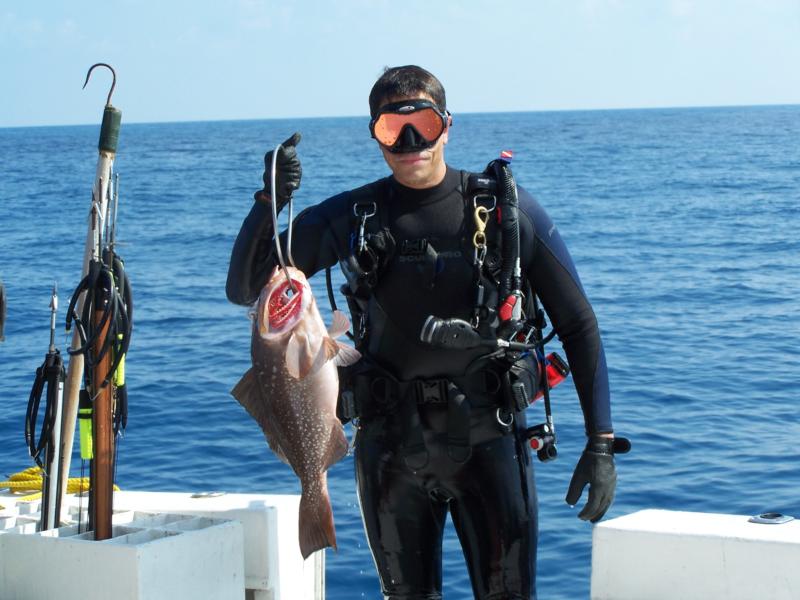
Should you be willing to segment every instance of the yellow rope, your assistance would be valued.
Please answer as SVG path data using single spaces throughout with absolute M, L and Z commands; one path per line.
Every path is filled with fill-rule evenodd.
M 6 488 L 13 493 L 35 492 L 19 498 L 19 501 L 32 501 L 40 498 L 42 494 L 43 480 L 43 472 L 40 467 L 34 466 L 15 474 L 11 475 L 7 481 L 0 481 L 0 489 Z M 90 481 L 88 477 L 80 478 L 68 478 L 66 494 L 70 494 L 86 492 L 90 489 Z M 114 490 L 119 491 L 119 487 L 114 484 Z

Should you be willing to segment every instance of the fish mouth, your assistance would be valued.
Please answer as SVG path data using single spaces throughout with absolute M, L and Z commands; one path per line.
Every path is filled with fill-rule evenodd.
M 293 320 L 300 314 L 302 307 L 303 286 L 301 282 L 293 278 L 290 285 L 289 281 L 285 281 L 278 286 L 270 295 L 268 301 L 268 320 L 270 330 L 279 330 L 285 327 L 287 323 Z M 292 285 L 294 288 L 294 293 L 292 290 Z

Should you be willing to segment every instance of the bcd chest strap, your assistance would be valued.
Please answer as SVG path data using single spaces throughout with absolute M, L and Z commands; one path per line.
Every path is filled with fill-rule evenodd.
M 498 224 L 501 213 L 498 203 L 496 180 L 487 173 L 471 173 L 462 171 L 462 192 L 464 196 L 465 223 L 474 223 L 474 232 L 471 236 L 473 251 L 473 277 L 475 288 L 472 316 L 470 320 L 471 324 L 485 335 L 489 336 L 496 325 L 496 309 L 498 302 L 498 286 L 501 269 L 501 248 L 502 233 Z
M 370 300 L 377 285 L 381 271 L 385 268 L 395 251 L 395 243 L 387 224 L 386 212 L 382 206 L 386 195 L 390 193 L 389 178 L 384 178 L 361 188 L 351 191 L 348 203 L 349 208 L 350 230 L 347 255 L 340 261 L 340 267 L 347 281 L 339 290 L 345 298 L 353 319 L 354 332 L 351 336 L 359 350 L 363 350 L 368 332 L 367 319 Z M 326 269 L 326 278 L 329 300 L 334 311 L 336 307 L 331 281 L 330 269 Z

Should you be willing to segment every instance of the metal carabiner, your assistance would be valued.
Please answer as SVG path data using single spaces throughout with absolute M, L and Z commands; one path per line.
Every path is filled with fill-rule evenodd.
M 365 228 L 366 220 L 375 215 L 377 211 L 377 207 L 375 202 L 367 204 L 354 204 L 353 211 L 355 216 L 360 219 L 358 238 L 358 252 L 363 253 L 366 247 Z M 368 208 L 362 212 L 359 212 L 359 207 L 369 207 L 371 204 L 371 209 Z
M 487 253 L 487 249 L 485 245 L 479 247 L 475 247 L 474 252 L 474 263 L 479 269 L 482 268 Z
M 489 194 L 476 194 L 473 198 L 473 207 L 476 208 L 480 206 L 479 201 L 485 199 L 487 199 L 491 201 L 490 207 L 486 209 L 489 213 L 495 210 L 497 204 L 497 200 L 496 196 Z
M 485 231 L 489 218 L 489 210 L 482 206 L 476 206 L 474 213 L 474 218 L 476 230 L 473 236 L 473 245 L 476 249 L 485 248 L 486 246 L 486 238 Z

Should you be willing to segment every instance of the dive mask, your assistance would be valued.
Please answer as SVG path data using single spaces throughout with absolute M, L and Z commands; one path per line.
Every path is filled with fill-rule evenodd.
M 431 100 L 414 99 L 391 103 L 383 106 L 369 124 L 371 135 L 391 152 L 395 153 L 416 152 L 432 147 L 446 129 L 450 116 L 449 112 L 440 110 Z

